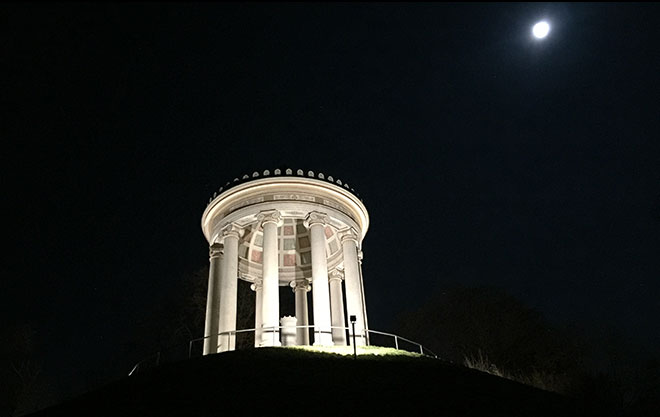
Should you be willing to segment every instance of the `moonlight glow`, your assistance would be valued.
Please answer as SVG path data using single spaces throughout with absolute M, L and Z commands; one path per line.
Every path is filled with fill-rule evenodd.
M 539 39 L 541 39 L 545 38 L 548 34 L 550 30 L 550 27 L 548 23 L 544 21 L 543 21 L 536 23 L 533 27 L 532 32 L 535 37 Z

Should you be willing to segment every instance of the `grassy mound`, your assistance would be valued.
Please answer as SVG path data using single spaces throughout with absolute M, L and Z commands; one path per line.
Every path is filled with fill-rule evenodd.
M 40 417 L 69 416 L 179 416 L 278 415 L 296 416 L 341 415 L 349 416 L 366 415 L 388 416 L 409 415 L 458 416 L 560 416 L 583 415 L 574 402 L 562 396 L 491 375 L 416 354 L 407 354 L 391 349 L 366 349 L 355 360 L 352 355 L 317 351 L 313 348 L 261 348 L 218 354 L 180 362 L 164 364 L 157 368 L 120 380 L 68 402 L 33 414 Z

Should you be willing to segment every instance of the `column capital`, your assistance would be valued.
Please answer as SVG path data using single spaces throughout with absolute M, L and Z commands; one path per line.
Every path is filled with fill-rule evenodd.
M 313 212 L 308 213 L 303 222 L 303 225 L 308 229 L 317 224 L 324 226 L 328 224 L 329 220 L 327 215 L 328 214 L 316 211 L 311 211 Z
M 340 281 L 340 282 L 344 279 L 344 275 L 343 271 L 336 269 L 332 271 L 331 271 L 329 275 L 329 282 L 336 281 Z
M 261 290 L 263 286 L 263 282 L 261 278 L 256 278 L 254 281 L 254 283 L 250 285 L 251 290 L 257 292 L 255 291 Z
M 292 291 L 295 293 L 296 291 L 300 291 L 309 292 L 311 288 L 307 279 L 304 279 L 300 280 L 295 280 L 290 282 L 290 286 L 292 287 Z
M 343 229 L 338 232 L 340 239 L 340 240 L 342 244 L 346 241 L 350 240 L 354 241 L 357 245 L 359 242 L 358 234 L 356 230 L 354 228 L 350 227 L 349 228 Z
M 224 252 L 224 245 L 218 242 L 212 244 L 209 248 L 209 259 L 217 258 L 222 256 Z
M 231 223 L 227 225 L 221 230 L 223 239 L 224 238 L 231 237 L 235 237 L 238 239 L 243 236 L 245 230 L 234 223 Z
M 268 223 L 273 223 L 279 226 L 283 223 L 281 213 L 277 210 L 266 210 L 260 212 L 257 217 L 258 222 L 260 227 L 262 227 Z

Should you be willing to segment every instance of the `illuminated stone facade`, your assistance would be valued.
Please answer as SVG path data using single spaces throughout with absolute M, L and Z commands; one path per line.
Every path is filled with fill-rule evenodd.
M 210 262 L 205 334 L 204 354 L 233 350 L 235 346 L 238 278 L 251 282 L 255 294 L 255 346 L 278 346 L 284 344 L 308 345 L 310 341 L 307 326 L 310 321 L 306 293 L 312 292 L 313 345 L 345 345 L 353 339 L 352 330 L 342 329 L 351 326 L 347 321 L 350 316 L 356 316 L 355 337 L 357 346 L 367 344 L 367 320 L 361 269 L 361 244 L 369 225 L 368 212 L 353 189 L 338 179 L 309 171 L 278 169 L 273 171 L 256 172 L 228 183 L 211 198 L 202 218 L 202 230 L 210 246 Z M 279 316 L 279 289 L 282 285 L 291 287 L 295 301 L 295 318 Z

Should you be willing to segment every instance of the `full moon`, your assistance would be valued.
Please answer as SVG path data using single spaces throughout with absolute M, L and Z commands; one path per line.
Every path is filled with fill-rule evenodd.
M 539 39 L 545 38 L 548 34 L 550 30 L 550 27 L 548 23 L 544 21 L 543 21 L 536 23 L 533 27 L 532 32 L 535 37 Z

